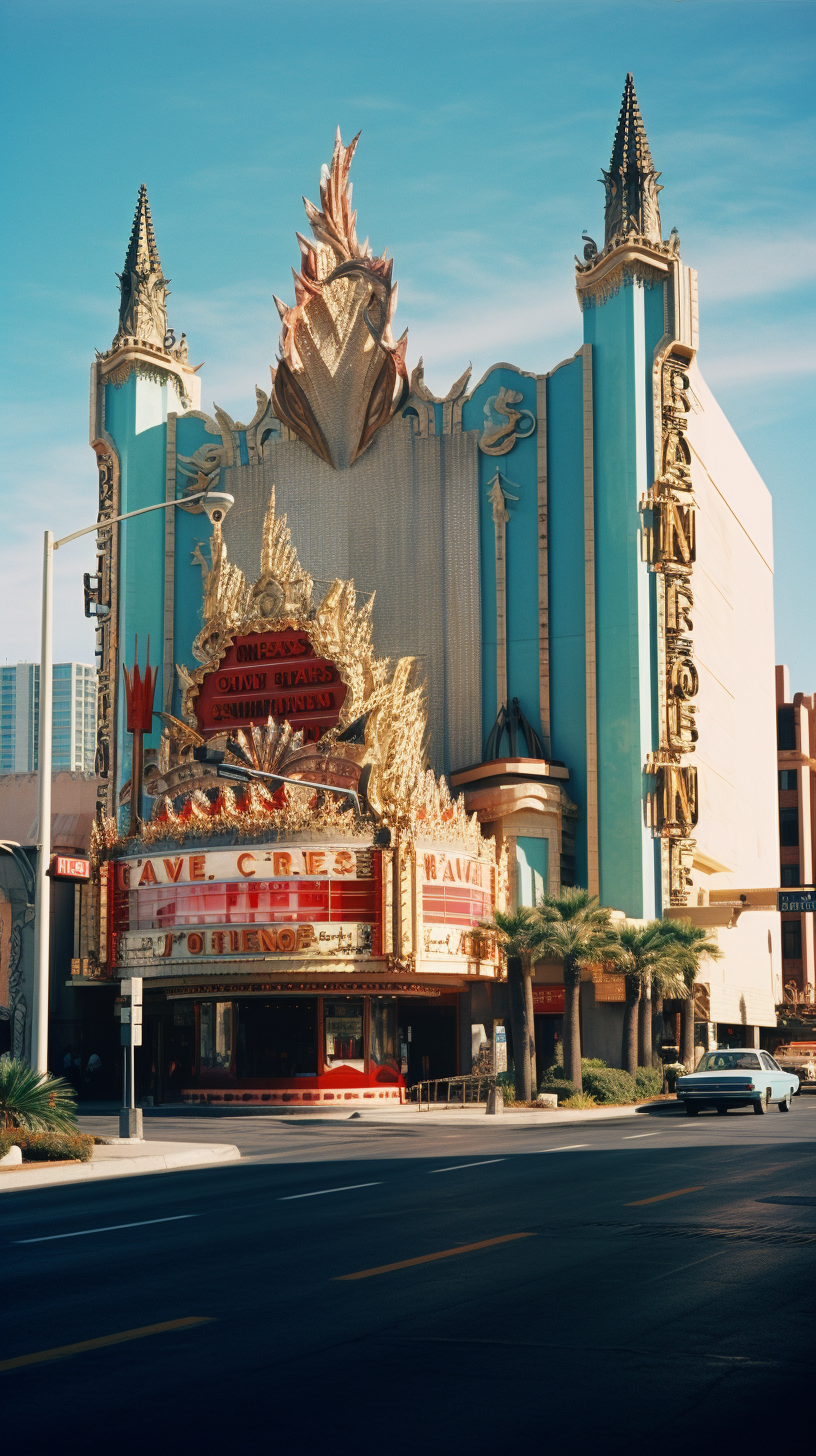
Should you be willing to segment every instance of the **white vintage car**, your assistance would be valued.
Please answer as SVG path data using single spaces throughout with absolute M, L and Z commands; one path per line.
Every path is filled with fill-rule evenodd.
M 755 1114 L 763 1114 L 774 1101 L 782 1112 L 790 1111 L 792 1097 L 799 1091 L 799 1076 L 782 1069 L 766 1051 L 747 1049 L 726 1049 L 709 1052 L 702 1057 L 694 1073 L 678 1076 L 676 1084 L 677 1099 L 684 1103 L 687 1115 L 697 1115 L 702 1108 L 715 1108 L 717 1113 L 724 1114 L 732 1107 L 751 1105 Z
M 784 1071 L 797 1075 L 802 1083 L 816 1083 L 816 1041 L 800 1041 L 778 1046 L 775 1052 L 775 1059 Z

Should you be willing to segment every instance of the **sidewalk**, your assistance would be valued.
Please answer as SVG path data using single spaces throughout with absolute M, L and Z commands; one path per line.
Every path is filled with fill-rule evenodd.
M 446 1107 L 443 1103 L 419 1110 L 417 1104 L 408 1104 L 392 1109 L 326 1112 L 321 1109 L 315 1120 L 337 1122 L 357 1120 L 373 1125 L 390 1126 L 408 1121 L 413 1126 L 442 1125 L 472 1126 L 478 1122 L 490 1127 L 513 1130 L 524 1127 L 564 1127 L 577 1124 L 592 1124 L 609 1119 L 639 1116 L 668 1116 L 683 1115 L 684 1109 L 673 1099 L 657 1099 L 632 1105 L 613 1105 L 584 1110 L 540 1110 L 532 1108 L 506 1109 L 502 1114 L 487 1116 L 485 1106 Z M 302 1114 L 293 1114 L 283 1119 L 290 1123 L 305 1122 Z
M 240 1159 L 241 1155 L 237 1147 L 230 1144 L 147 1141 L 123 1145 L 96 1145 L 89 1163 L 19 1165 L 0 1169 L 0 1193 L 113 1177 L 122 1177 L 197 1167 L 219 1165 Z

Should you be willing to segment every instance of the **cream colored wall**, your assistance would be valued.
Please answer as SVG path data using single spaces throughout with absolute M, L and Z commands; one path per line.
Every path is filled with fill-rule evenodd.
M 694 654 L 700 676 L 697 751 L 699 810 L 692 904 L 698 900 L 698 890 L 778 886 L 779 882 L 773 599 L 772 507 L 768 490 L 695 365 L 691 371 L 692 403 L 688 429 L 697 512 L 697 558 L 694 570 Z M 779 915 L 755 913 L 743 914 L 735 928 L 718 931 L 725 958 L 718 966 L 707 965 L 701 978 L 712 985 L 712 1020 L 741 1020 L 748 1025 L 775 1025 L 774 1003 L 781 999 L 781 956 Z

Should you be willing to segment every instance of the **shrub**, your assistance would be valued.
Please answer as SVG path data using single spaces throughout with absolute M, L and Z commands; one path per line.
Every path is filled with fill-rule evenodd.
M 661 1094 L 663 1086 L 663 1068 L 652 1068 L 640 1067 L 636 1070 L 635 1079 L 636 1095 L 640 1098 L 656 1097 Z
M 567 1080 L 563 1078 L 542 1081 L 539 1090 L 544 1092 L 557 1094 L 559 1106 L 566 1099 L 576 1094 L 576 1087 L 571 1081 Z
M 41 1073 L 22 1062 L 7 1056 L 0 1057 L 0 1126 L 33 1130 L 76 1130 L 76 1095 L 67 1082 L 60 1078 L 52 1078 L 49 1073 Z
M 89 1135 L 77 1132 L 34 1132 L 21 1130 L 0 1132 L 0 1156 L 4 1156 L 13 1145 L 21 1148 L 24 1162 L 75 1160 L 86 1162 L 91 1158 L 95 1139 Z
M 608 1064 L 603 1059 L 597 1058 L 582 1058 L 582 1073 L 589 1069 L 601 1069 L 606 1068 Z
M 664 1064 L 663 1071 L 666 1077 L 668 1089 L 672 1093 L 676 1091 L 676 1081 L 678 1076 L 683 1076 L 689 1071 L 683 1062 Z
M 589 1108 L 597 1106 L 595 1097 L 585 1092 L 577 1092 L 564 1100 L 563 1106 L 570 1108 Z
M 512 1073 L 506 1072 L 497 1074 L 496 1085 L 501 1089 L 505 1106 L 511 1106 L 515 1104 L 516 1100 L 516 1090 L 514 1077 Z
M 583 1078 L 584 1090 L 595 1097 L 596 1101 L 602 1104 L 613 1104 L 631 1102 L 636 1098 L 635 1079 L 622 1069 L 608 1068 L 589 1068 L 582 1074 Z

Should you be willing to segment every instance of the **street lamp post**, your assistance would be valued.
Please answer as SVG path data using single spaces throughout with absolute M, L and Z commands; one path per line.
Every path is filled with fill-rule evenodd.
M 48 872 L 51 854 L 52 720 L 53 630 L 53 554 L 59 548 L 83 536 L 130 518 L 153 511 L 189 504 L 206 496 L 206 509 L 211 520 L 222 520 L 234 501 L 234 497 L 226 492 L 201 490 L 182 499 L 161 502 L 94 523 L 55 541 L 52 531 L 44 532 L 38 752 L 38 800 L 39 838 L 35 892 L 35 974 L 31 1060 L 37 1071 L 48 1072 L 48 1028 L 50 940 L 50 902 Z

